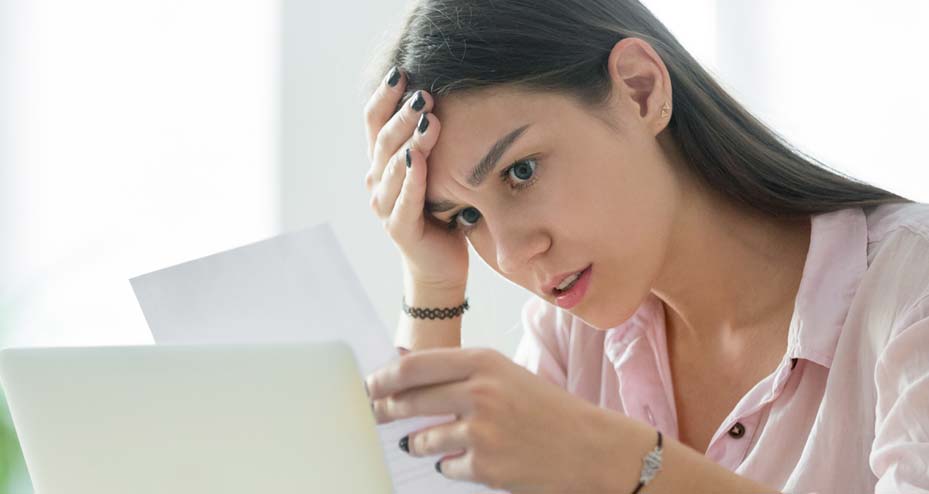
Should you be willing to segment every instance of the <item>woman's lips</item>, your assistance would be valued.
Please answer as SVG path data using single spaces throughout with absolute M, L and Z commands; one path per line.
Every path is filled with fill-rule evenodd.
M 553 292 L 556 298 L 556 304 L 562 308 L 569 309 L 577 305 L 582 300 L 588 289 L 592 272 L 592 265 L 581 271 L 581 274 L 569 289 L 561 293 Z
M 550 279 L 542 288 L 542 292 L 549 295 L 556 296 L 559 294 L 554 290 L 557 286 L 561 285 L 564 280 L 576 274 L 581 272 L 591 266 L 587 264 L 587 267 L 580 268 L 576 270 L 564 273 Z

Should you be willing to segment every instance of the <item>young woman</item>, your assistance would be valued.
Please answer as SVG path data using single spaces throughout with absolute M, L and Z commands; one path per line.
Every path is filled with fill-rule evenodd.
M 404 316 L 397 333 L 397 345 L 412 351 L 366 378 L 379 422 L 417 415 L 456 414 L 456 420 L 411 434 L 397 446 L 416 456 L 444 455 L 436 467 L 446 477 L 471 480 L 515 493 L 929 492 L 929 208 L 839 174 L 797 152 L 730 97 L 646 8 L 634 0 L 425 0 L 412 8 L 365 111 L 371 166 L 366 178 L 371 206 L 402 253 L 405 273 Z M 521 311 L 525 331 L 514 362 L 493 350 L 458 348 L 468 268 L 468 242 L 491 268 L 534 294 Z

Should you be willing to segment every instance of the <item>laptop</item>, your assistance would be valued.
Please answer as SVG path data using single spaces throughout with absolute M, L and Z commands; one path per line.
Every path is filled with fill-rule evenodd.
M 43 494 L 330 493 L 391 494 L 393 488 L 359 368 L 351 349 L 343 341 L 245 344 L 132 346 L 7 349 L 0 351 L 0 377 L 35 490 Z

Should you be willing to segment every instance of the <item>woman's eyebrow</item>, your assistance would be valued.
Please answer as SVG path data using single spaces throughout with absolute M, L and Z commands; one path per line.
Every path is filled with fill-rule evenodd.
M 485 179 L 490 172 L 496 167 L 497 163 L 511 145 L 529 128 L 531 124 L 526 124 L 510 132 L 499 139 L 473 169 L 468 179 L 468 183 L 474 187 L 478 187 Z M 429 214 L 448 211 L 458 206 L 455 203 L 442 199 L 434 201 L 425 201 L 424 211 Z

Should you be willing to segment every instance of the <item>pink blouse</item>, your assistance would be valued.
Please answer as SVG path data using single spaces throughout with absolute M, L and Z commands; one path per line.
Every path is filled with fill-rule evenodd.
M 717 429 L 704 455 L 732 471 L 786 493 L 929 493 L 929 206 L 922 204 L 895 204 L 864 209 L 854 208 L 813 216 L 811 241 L 796 300 L 785 354 L 776 370 L 747 391 Z M 662 302 L 651 294 L 632 317 L 616 327 L 600 332 L 564 310 L 535 296 L 522 306 L 523 335 L 514 357 L 515 362 L 593 403 L 650 424 L 667 436 L 678 438 L 678 427 L 667 352 Z

